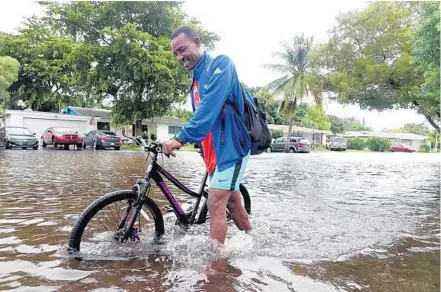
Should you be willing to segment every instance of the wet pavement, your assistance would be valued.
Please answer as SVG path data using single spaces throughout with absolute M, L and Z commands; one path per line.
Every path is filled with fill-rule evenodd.
M 117 254 L 111 250 L 104 254 L 79 261 L 68 256 L 66 250 L 69 233 L 75 220 L 88 205 L 102 194 L 119 189 L 129 189 L 144 172 L 145 153 L 128 151 L 62 150 L 0 150 L 0 290 L 21 291 L 439 291 L 440 255 L 440 156 L 436 154 L 404 153 L 321 152 L 306 154 L 266 153 L 250 159 L 245 183 L 251 195 L 253 233 L 243 234 L 231 223 L 229 227 L 226 246 L 220 251 L 212 247 L 208 239 L 208 225 L 195 226 L 186 232 L 174 224 L 174 219 L 167 215 L 165 243 L 160 249 L 151 250 L 142 242 L 125 255 Z M 176 158 L 160 160 L 164 167 L 193 189 L 197 191 L 204 169 L 198 153 L 181 151 Z M 151 196 L 161 206 L 166 205 L 166 201 L 156 189 Z M 177 192 L 176 196 L 182 202 L 188 202 L 190 198 Z

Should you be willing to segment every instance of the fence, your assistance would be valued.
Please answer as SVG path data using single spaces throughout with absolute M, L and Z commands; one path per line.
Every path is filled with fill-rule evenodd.
M 291 134 L 292 137 L 301 137 L 307 139 L 311 144 L 312 145 L 324 145 L 326 141 L 326 134 L 323 132 L 316 132 L 296 131 L 292 131 Z

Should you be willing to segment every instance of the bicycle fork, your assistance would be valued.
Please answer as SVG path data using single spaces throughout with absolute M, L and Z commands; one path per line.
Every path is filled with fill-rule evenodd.
M 129 239 L 133 241 L 139 241 L 140 239 L 139 234 L 142 230 L 138 228 L 134 228 L 135 221 L 138 216 L 143 213 L 142 207 L 144 202 L 144 198 L 148 191 L 150 187 L 150 183 L 145 179 L 138 179 L 136 184 L 131 189 L 137 192 L 137 200 L 128 200 L 118 228 L 116 239 L 121 242 L 124 242 Z M 120 231 L 124 231 L 124 234 L 119 239 L 119 235 Z M 135 209 L 131 214 L 131 212 L 134 207 Z M 148 220 L 147 214 L 145 215 L 147 220 Z

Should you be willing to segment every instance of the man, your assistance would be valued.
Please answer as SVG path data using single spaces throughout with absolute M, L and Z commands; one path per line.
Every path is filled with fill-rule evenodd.
M 243 206 L 239 189 L 239 185 L 242 179 L 250 153 L 250 139 L 245 125 L 244 114 L 244 105 L 240 85 L 233 62 L 227 56 L 211 57 L 207 52 L 201 53 L 201 42 L 199 36 L 191 27 L 183 26 L 176 29 L 170 37 L 172 50 L 179 62 L 187 69 L 192 71 L 193 82 L 190 91 L 194 113 L 188 124 L 184 126 L 175 140 L 168 141 L 163 143 L 163 152 L 167 155 L 175 156 L 173 150 L 178 148 L 187 143 L 196 143 L 200 144 L 203 157 L 209 177 L 208 209 L 210 216 L 210 237 L 223 244 L 225 240 L 227 231 L 226 208 L 228 208 L 237 227 L 241 230 L 248 231 L 252 229 L 247 213 Z

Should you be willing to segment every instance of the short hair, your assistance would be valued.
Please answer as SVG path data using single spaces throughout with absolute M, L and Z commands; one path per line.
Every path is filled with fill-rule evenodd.
M 192 27 L 188 26 L 181 26 L 179 27 L 173 31 L 170 37 L 170 40 L 172 40 L 181 34 L 185 34 L 187 37 L 192 39 L 199 38 L 199 36 L 198 34 Z

